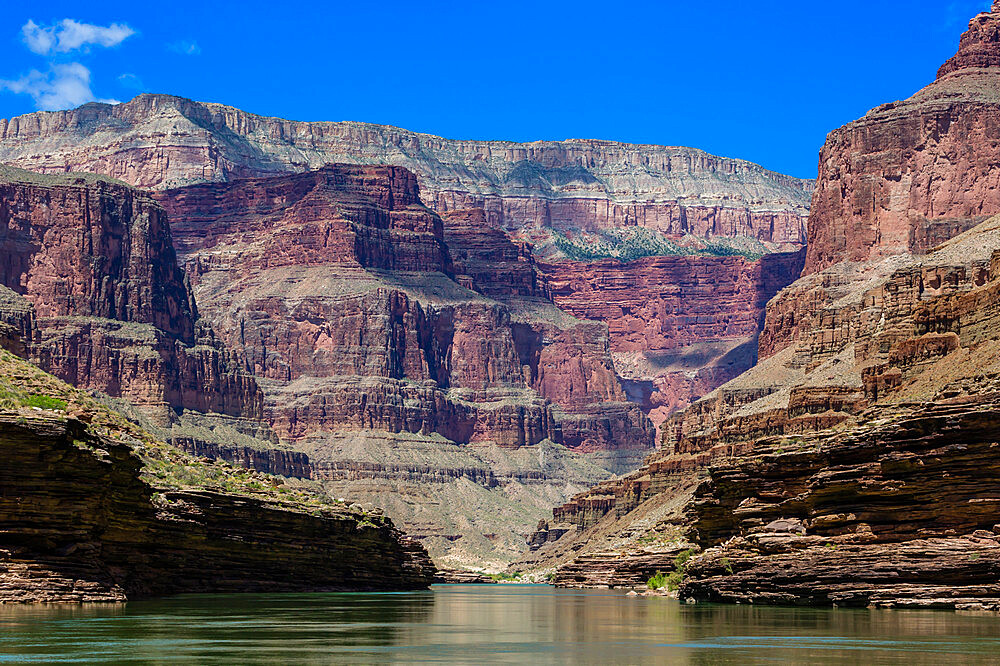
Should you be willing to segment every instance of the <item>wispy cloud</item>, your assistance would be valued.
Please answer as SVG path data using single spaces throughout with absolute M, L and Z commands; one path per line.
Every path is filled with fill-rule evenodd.
M 68 18 L 50 26 L 39 25 L 30 19 L 22 28 L 23 41 L 32 52 L 41 55 L 48 55 L 52 53 L 68 53 L 94 45 L 105 47 L 115 47 L 136 32 L 127 25 L 116 23 L 106 26 L 83 23 Z
M 29 95 L 33 100 L 37 109 L 47 111 L 65 109 L 96 101 L 117 104 L 117 100 L 97 97 L 91 88 L 91 70 L 79 62 L 66 62 L 61 54 L 88 53 L 92 46 L 110 48 L 118 45 L 136 33 L 131 27 L 122 23 L 113 23 L 107 26 L 94 25 L 67 18 L 51 25 L 40 25 L 29 19 L 21 28 L 23 42 L 30 51 L 47 59 L 47 69 L 34 69 L 16 79 L 0 79 L 0 91 Z
M 117 100 L 96 98 L 91 88 L 89 69 L 79 63 L 53 64 L 47 72 L 32 70 L 26 75 L 16 80 L 0 80 L 0 88 L 16 93 L 27 94 L 32 97 L 38 109 L 50 111 L 76 107 L 89 102 L 97 101 L 116 104 Z
M 141 78 L 137 75 L 132 73 L 123 73 L 118 78 L 119 83 L 125 88 L 133 90 L 138 90 L 140 91 L 145 90 L 145 85 Z
M 181 40 L 181 41 L 171 43 L 166 46 L 171 51 L 183 55 L 196 56 L 202 53 L 200 46 L 194 41 Z

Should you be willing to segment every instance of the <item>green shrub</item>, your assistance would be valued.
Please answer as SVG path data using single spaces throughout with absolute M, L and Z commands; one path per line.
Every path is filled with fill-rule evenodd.
M 45 395 L 33 394 L 26 397 L 24 401 L 24 406 L 56 411 L 67 411 L 67 404 L 65 400 Z
M 652 590 L 658 590 L 666 586 L 667 582 L 667 576 L 658 570 L 647 582 L 647 587 Z

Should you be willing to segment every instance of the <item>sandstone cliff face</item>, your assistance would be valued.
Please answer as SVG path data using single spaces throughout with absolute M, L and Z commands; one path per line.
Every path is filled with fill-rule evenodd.
M 1000 21 L 1000 8 L 973 18 L 957 55 L 941 67 L 936 81 L 906 101 L 883 105 L 859 120 L 831 133 L 820 155 L 819 176 L 810 214 L 808 253 L 805 274 L 811 274 L 844 260 L 859 261 L 908 252 L 921 253 L 1000 211 L 1000 190 L 995 186 L 1000 175 L 994 138 L 1000 117 L 1000 45 L 995 39 Z
M 483 207 L 491 223 L 503 228 L 545 226 L 563 230 L 645 226 L 674 234 L 743 235 L 779 243 L 803 243 L 810 182 L 770 172 L 752 163 L 712 156 L 698 150 L 586 140 L 552 142 L 454 141 L 385 126 L 348 122 L 297 122 L 259 116 L 217 104 L 206 104 L 169 96 L 144 94 L 122 105 L 89 104 L 71 111 L 33 114 L 0 121 L 0 161 L 45 173 L 85 171 L 105 174 L 144 188 L 164 189 L 206 181 L 221 182 L 243 177 L 315 169 L 329 163 L 390 164 L 405 167 L 418 176 L 425 203 L 440 212 Z
M 755 253 L 800 249 L 806 238 L 805 221 L 813 182 L 776 174 L 748 162 L 717 157 L 692 149 L 585 140 L 550 142 L 454 141 L 394 128 L 361 123 L 296 122 L 258 116 L 229 107 L 161 95 L 143 95 L 118 106 L 91 104 L 72 111 L 29 115 L 0 122 L 0 160 L 46 173 L 83 170 L 106 174 L 145 188 L 168 189 L 186 185 L 316 169 L 330 163 L 401 165 L 417 176 L 423 203 L 443 215 L 455 213 L 473 244 L 492 245 L 489 235 L 505 231 L 549 262 L 545 274 L 560 284 L 581 268 L 553 262 L 565 256 L 558 242 L 589 243 L 581 234 L 631 234 L 642 229 L 662 247 L 651 254 L 687 254 L 715 239 L 735 239 L 736 248 L 749 243 Z M 628 394 L 658 422 L 747 368 L 754 360 L 752 339 L 758 328 L 718 323 L 725 318 L 739 320 L 756 311 L 758 295 L 748 288 L 727 295 L 728 313 L 695 289 L 687 295 L 680 311 L 713 312 L 715 324 L 706 324 L 692 314 L 680 319 L 658 307 L 637 314 L 644 329 L 680 329 L 676 336 L 697 338 L 695 345 L 664 349 L 657 340 L 617 360 L 628 366 Z M 703 257 L 690 267 L 663 268 L 663 279 L 756 282 L 761 270 L 747 261 L 746 275 L 733 278 L 732 259 Z M 393 241 L 369 237 L 373 251 L 399 268 L 432 264 L 435 247 L 394 245 L 395 251 L 408 248 L 397 264 L 386 251 Z M 500 289 L 480 282 L 476 289 L 493 298 L 501 291 L 537 292 L 540 286 L 530 272 L 514 272 Z M 584 297 L 590 300 L 589 314 L 614 328 L 623 322 L 612 313 L 604 320 L 599 305 L 618 295 L 593 282 Z M 598 261 L 592 270 L 622 284 L 633 279 L 641 268 Z M 261 248 L 269 262 L 289 251 L 282 247 Z M 783 267 L 774 267 L 782 288 L 792 280 Z M 704 337 L 707 330 L 737 329 L 745 332 Z M 494 258 L 481 254 L 465 264 L 474 273 L 476 264 Z M 457 275 L 459 282 L 468 288 L 476 275 Z
M 92 176 L 45 177 L 5 167 L 0 176 L 0 244 L 3 248 L 0 281 L 30 305 L 32 315 L 19 324 L 22 347 L 46 369 L 78 386 L 96 389 L 163 414 L 171 407 L 259 417 L 262 399 L 253 379 L 237 370 L 206 327 L 198 321 L 194 303 L 176 259 L 164 212 L 151 198 L 123 184 Z
M 140 478 L 141 461 L 130 447 L 96 437 L 80 421 L 49 418 L 18 418 L 9 414 L 0 417 L 5 463 L 0 473 L 4 493 L 0 500 L 0 602 L 28 602 L 69 603 L 115 601 L 177 593 L 409 589 L 428 587 L 435 573 L 423 548 L 403 538 L 385 518 L 364 516 L 348 510 L 310 512 L 262 500 L 204 491 L 168 491 L 159 493 Z
M 411 507 L 437 504 L 469 480 L 511 506 L 539 502 L 632 466 L 651 448 L 654 430 L 637 405 L 629 403 L 615 372 L 606 326 L 573 318 L 550 302 L 545 281 L 528 250 L 485 221 L 482 211 L 457 211 L 441 217 L 421 204 L 414 176 L 402 168 L 331 165 L 310 173 L 170 189 L 156 195 L 169 214 L 174 238 L 203 315 L 226 346 L 245 362 L 264 390 L 264 418 L 282 441 L 308 455 L 310 473 L 339 495 L 370 499 L 386 506 L 411 532 L 429 539 L 452 538 L 432 548 L 438 558 L 457 550 L 477 529 L 453 525 L 468 511 L 477 511 L 484 498 L 469 498 L 434 519 L 412 514 Z M 527 471 L 501 459 L 485 464 L 481 454 L 455 445 L 508 449 L 556 445 L 552 460 Z M 494 531 L 492 543 L 478 546 L 491 564 L 511 555 L 528 527 L 504 525 Z M 400 493 L 400 474 L 415 498 L 405 507 L 388 498 L 390 488 Z M 595 463 L 579 461 L 577 471 L 562 468 L 559 458 L 593 454 Z M 413 462 L 403 465 L 390 459 L 413 441 Z M 499 465 L 510 482 L 497 484 L 498 471 L 490 465 Z M 514 485 L 525 486 L 519 498 L 506 495 Z

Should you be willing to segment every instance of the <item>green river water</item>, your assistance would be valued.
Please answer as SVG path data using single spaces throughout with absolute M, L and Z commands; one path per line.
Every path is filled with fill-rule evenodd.
M 619 592 L 561 590 L 543 586 L 437 586 L 430 592 L 387 594 L 326 594 L 189 596 L 119 605 L 0 607 L 0 663 L 301 664 L 441 663 L 450 664 L 755 664 L 1000 664 L 1000 616 L 929 611 L 839 610 L 679 604 L 662 598 L 630 598 Z

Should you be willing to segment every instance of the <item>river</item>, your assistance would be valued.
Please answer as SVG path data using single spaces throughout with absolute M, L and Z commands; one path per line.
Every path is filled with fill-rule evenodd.
M 685 605 L 667 599 L 626 597 L 621 592 L 564 590 L 541 586 L 502 585 L 498 586 L 437 586 L 430 592 L 387 594 L 321 594 L 189 596 L 116 605 L 0 607 L 0 663 L 303 664 L 441 663 L 446 664 L 773 664 L 777 663 L 842 664 L 1000 664 L 1000 616 L 928 611 L 768 608 L 747 606 Z

